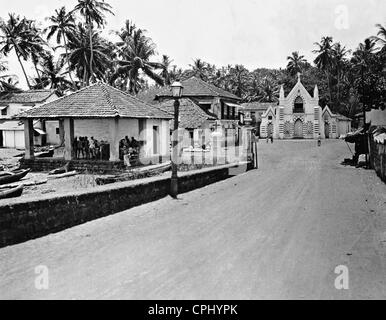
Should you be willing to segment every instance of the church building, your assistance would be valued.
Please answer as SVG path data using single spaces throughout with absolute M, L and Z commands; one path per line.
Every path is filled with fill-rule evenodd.
M 275 106 L 270 106 L 261 117 L 260 133 L 260 137 L 266 137 L 272 134 L 275 139 L 317 139 L 320 132 L 321 138 L 325 138 L 324 122 L 322 116 L 322 109 L 319 105 L 319 94 L 317 85 L 314 89 L 313 96 L 310 95 L 301 82 L 300 75 L 298 73 L 298 80 L 296 84 L 289 94 L 285 96 L 283 85 L 280 87 L 279 105 Z

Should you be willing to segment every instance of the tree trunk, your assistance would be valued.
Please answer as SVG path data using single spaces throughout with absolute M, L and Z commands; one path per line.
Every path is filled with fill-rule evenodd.
M 37 64 L 34 62 L 33 62 L 35 70 L 37 74 L 39 81 L 39 86 L 43 85 L 42 84 L 42 82 L 40 74 L 38 69 L 37 68 Z M 43 88 L 44 87 L 40 88 L 43 89 Z
M 89 26 L 89 31 L 90 49 L 90 59 L 89 63 L 90 69 L 90 76 L 87 81 L 87 85 L 89 85 L 89 81 L 90 77 L 92 82 L 93 80 L 93 66 L 92 68 L 93 60 L 93 50 L 92 33 L 92 24 L 90 21 Z
M 84 87 L 87 81 L 87 71 L 86 67 L 84 67 L 83 76 L 82 87 Z
M 72 83 L 74 90 L 78 89 L 77 88 L 71 74 L 70 68 L 69 57 L 68 53 L 67 42 L 66 37 L 63 31 L 62 30 L 63 34 L 63 38 L 65 47 L 66 58 L 68 67 L 68 71 L 70 79 Z
M 31 89 L 31 86 L 26 73 L 23 65 L 21 61 L 20 57 L 16 51 L 16 55 L 20 64 L 24 75 L 29 89 Z
M 331 86 L 330 75 L 329 71 L 326 71 L 327 80 L 328 84 L 329 93 L 330 105 L 332 102 L 332 97 Z

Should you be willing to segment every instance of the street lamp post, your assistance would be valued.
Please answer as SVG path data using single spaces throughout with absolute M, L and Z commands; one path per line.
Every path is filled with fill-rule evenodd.
M 178 130 L 179 112 L 179 108 L 180 104 L 179 99 L 181 98 L 182 94 L 183 87 L 180 82 L 176 81 L 171 85 L 172 90 L 172 94 L 174 99 L 174 125 L 172 137 L 172 160 L 171 164 L 172 172 L 171 179 L 170 194 L 173 198 L 177 198 L 178 192 L 178 184 L 177 167 L 178 149 L 177 151 L 178 139 Z

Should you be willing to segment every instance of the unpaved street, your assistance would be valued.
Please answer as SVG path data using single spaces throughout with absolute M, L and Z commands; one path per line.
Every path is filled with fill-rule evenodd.
M 50 298 L 86 299 L 90 298 L 169 299 L 258 299 L 262 298 L 327 299 L 386 298 L 386 187 L 373 171 L 341 166 L 340 162 L 351 154 L 343 141 L 324 141 L 319 149 L 314 141 L 276 141 L 271 145 L 261 140 L 259 147 L 259 160 L 260 168 L 209 186 L 181 195 L 178 201 L 167 198 L 84 224 L 49 236 L 0 249 L 0 298 Z M 339 265 L 346 265 L 349 271 L 349 290 L 336 290 L 334 268 Z M 47 266 L 49 273 L 49 289 L 39 291 L 34 285 L 36 275 L 34 270 L 37 265 Z

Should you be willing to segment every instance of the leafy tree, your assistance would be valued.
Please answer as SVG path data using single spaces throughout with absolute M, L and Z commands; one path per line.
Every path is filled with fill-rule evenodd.
M 379 29 L 377 33 L 377 36 L 373 36 L 372 39 L 380 45 L 381 50 L 385 50 L 386 46 L 386 28 L 384 27 L 380 24 L 376 24 L 376 27 Z
M 119 78 L 123 79 L 128 78 L 129 92 L 136 93 L 141 89 L 141 81 L 143 85 L 140 75 L 141 71 L 147 76 L 153 80 L 159 85 L 164 86 L 164 80 L 155 70 L 164 68 L 163 67 L 162 63 L 155 62 L 151 62 L 150 58 L 156 54 L 156 47 L 153 41 L 144 34 L 144 30 L 140 29 L 136 29 L 131 36 L 126 37 L 123 43 L 119 45 L 118 50 L 117 68 L 110 80 L 112 84 Z
M 0 20 L 0 51 L 6 58 L 13 50 L 17 57 L 19 63 L 21 67 L 27 83 L 28 87 L 31 88 L 29 80 L 23 64 L 22 59 L 26 61 L 31 55 L 31 51 L 34 45 L 31 38 L 31 31 L 28 27 L 30 22 L 25 18 L 20 18 L 20 16 L 13 13 L 10 13 L 8 21 Z
M 75 90 L 76 86 L 71 74 L 70 70 L 68 46 L 68 38 L 70 34 L 76 32 L 76 28 L 74 16 L 73 16 L 72 12 L 67 12 L 65 7 L 61 7 L 59 10 L 55 10 L 55 14 L 47 18 L 51 24 L 43 31 L 47 33 L 47 40 L 49 40 L 56 35 L 56 43 L 59 45 L 64 44 L 65 53 L 66 61 L 69 70 L 68 74 Z
M 232 89 L 231 91 L 239 97 L 242 98 L 246 98 L 248 90 L 249 84 L 249 71 L 242 65 L 236 65 L 230 69 L 229 74 L 228 80 L 229 84 Z
M 107 71 L 111 66 L 112 62 L 110 54 L 111 52 L 111 44 L 106 40 L 100 36 L 100 32 L 93 31 L 91 39 L 93 43 L 92 50 L 90 44 L 89 31 L 85 29 L 83 25 L 79 23 L 76 28 L 76 31 L 68 35 L 68 45 L 70 52 L 68 61 L 69 60 L 71 70 L 76 70 L 77 77 L 81 79 L 81 86 L 88 85 L 92 75 L 97 79 L 104 80 Z M 93 55 L 92 63 L 90 63 L 91 59 Z
M 315 65 L 321 70 L 325 72 L 327 77 L 329 92 L 329 100 L 332 101 L 331 77 L 331 72 L 333 64 L 333 50 L 332 48 L 333 38 L 328 36 L 322 38 L 320 43 L 313 43 L 319 48 L 313 51 L 317 56 L 314 61 Z
M 160 76 L 164 79 L 164 83 L 167 85 L 170 85 L 171 83 L 171 76 L 170 69 L 172 61 L 169 56 L 165 55 L 162 56 L 161 68 L 161 72 Z
M 290 75 L 294 76 L 298 73 L 301 73 L 307 61 L 306 60 L 303 55 L 299 55 L 299 53 L 300 52 L 296 51 L 292 53 L 292 55 L 287 57 L 288 62 L 287 67 L 287 69 L 290 74 Z
M 36 89 L 41 89 L 46 88 L 55 89 L 59 95 L 63 95 L 66 91 L 73 87 L 71 82 L 66 79 L 66 76 L 69 70 L 65 70 L 65 66 L 66 60 L 62 57 L 55 61 L 53 56 L 51 53 L 47 53 L 42 59 L 41 65 L 42 69 L 40 70 L 42 75 L 39 79 L 35 79 L 36 83 L 33 88 Z
M 107 3 L 103 1 L 105 0 L 100 1 L 94 0 L 78 0 L 78 4 L 77 4 L 72 12 L 78 12 L 84 17 L 86 24 L 88 28 L 89 38 L 90 53 L 89 62 L 89 69 L 90 77 L 87 77 L 86 84 L 89 85 L 89 80 L 94 78 L 94 72 L 93 68 L 94 64 L 94 45 L 93 41 L 95 33 L 93 31 L 94 23 L 99 28 L 104 26 L 106 22 L 104 13 L 109 13 L 113 15 L 115 14 L 111 11 L 112 6 Z

